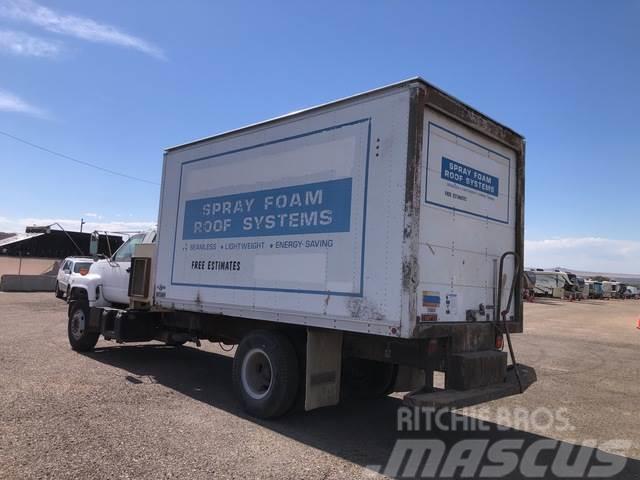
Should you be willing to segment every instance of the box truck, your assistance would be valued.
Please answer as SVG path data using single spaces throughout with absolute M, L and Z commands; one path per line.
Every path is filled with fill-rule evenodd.
M 246 411 L 264 419 L 283 415 L 299 399 L 307 410 L 338 403 L 343 396 L 372 397 L 402 391 L 407 404 L 434 407 L 461 407 L 523 392 L 535 379 L 534 369 L 517 363 L 509 334 L 523 332 L 522 277 L 525 142 L 522 136 L 423 80 L 416 78 L 165 150 L 156 241 L 136 244 L 130 266 L 128 305 L 105 301 L 99 279 L 72 297 L 69 310 L 69 341 L 75 350 L 91 350 L 100 335 L 117 342 L 162 341 L 173 345 L 204 340 L 238 345 L 231 372 L 234 388 Z M 434 384 L 434 372 L 444 373 L 444 385 Z M 510 359 L 502 346 L 506 335 Z

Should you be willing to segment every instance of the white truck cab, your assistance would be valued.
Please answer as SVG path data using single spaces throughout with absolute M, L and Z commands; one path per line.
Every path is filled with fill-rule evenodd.
M 129 304 L 128 286 L 131 261 L 136 245 L 143 243 L 154 243 L 156 239 L 156 229 L 134 234 L 124 243 L 118 249 L 111 257 L 95 261 L 91 266 L 88 274 L 74 279 L 70 287 L 69 300 L 86 299 L 91 307 L 104 307 Z

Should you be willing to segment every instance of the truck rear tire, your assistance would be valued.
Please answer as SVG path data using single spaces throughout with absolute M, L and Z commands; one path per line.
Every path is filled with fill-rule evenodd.
M 238 347 L 233 363 L 232 377 L 234 389 L 244 408 L 250 415 L 260 418 L 266 419 L 278 417 L 286 413 L 293 405 L 296 399 L 300 377 L 298 361 L 294 348 L 290 340 L 281 333 L 268 331 L 255 331 L 244 337 Z
M 69 309 L 68 322 L 68 337 L 71 348 L 76 351 L 83 352 L 92 350 L 95 346 L 99 337 L 99 332 L 91 332 L 87 330 L 89 318 L 89 304 L 85 301 L 75 301 Z

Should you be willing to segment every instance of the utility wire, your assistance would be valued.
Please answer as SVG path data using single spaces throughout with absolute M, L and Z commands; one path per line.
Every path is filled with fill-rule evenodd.
M 77 163 L 86 166 L 100 170 L 104 172 L 130 179 L 153 185 L 159 185 L 159 183 L 138 177 L 122 173 L 99 166 L 52 150 L 8 133 L 0 130 L 0 134 L 22 143 L 51 154 Z

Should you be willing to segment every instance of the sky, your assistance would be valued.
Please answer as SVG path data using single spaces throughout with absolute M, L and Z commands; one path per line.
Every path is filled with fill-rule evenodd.
M 199 1 L 167 2 L 0 0 L 0 231 L 24 231 L 25 225 L 58 222 L 76 231 L 84 217 L 86 231 L 100 227 L 111 230 L 145 229 L 156 222 L 163 148 L 175 145 L 419 75 L 526 137 L 526 265 L 540 267 L 562 266 L 582 270 L 640 274 L 640 223 L 635 221 L 639 209 L 640 155 L 640 0 L 602 1 L 429 1 L 277 2 Z M 6 133 L 64 155 L 145 181 L 141 181 L 97 170 L 19 142 Z

